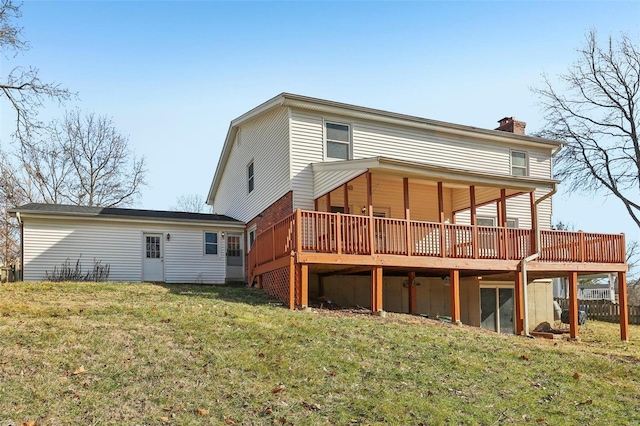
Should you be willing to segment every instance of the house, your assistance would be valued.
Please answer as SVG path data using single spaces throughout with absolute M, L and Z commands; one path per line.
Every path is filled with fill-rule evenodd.
M 24 281 L 40 281 L 58 271 L 66 261 L 74 270 L 79 259 L 83 271 L 91 271 L 96 264 L 109 267 L 108 281 L 136 282 L 145 281 L 175 283 L 198 283 L 217 284 L 237 280 L 245 281 L 241 247 L 245 227 L 244 223 L 223 215 L 164 211 L 40 204 L 27 204 L 11 211 L 21 224 L 23 248 L 22 252 L 23 276 Z
M 570 284 L 571 336 L 577 337 L 577 280 L 578 274 L 617 273 L 626 308 L 626 268 L 624 236 L 551 230 L 552 197 L 558 184 L 552 177 L 552 158 L 562 147 L 562 142 L 524 135 L 525 123 L 507 117 L 499 121 L 498 129 L 488 130 L 308 97 L 283 93 L 252 109 L 231 122 L 207 200 L 214 212 L 246 222 L 246 272 L 248 280 L 287 303 L 290 308 L 307 306 L 310 298 L 330 299 L 341 305 L 362 305 L 375 312 L 391 311 L 449 317 L 454 321 L 507 333 L 528 334 L 528 330 L 543 321 L 553 322 L 551 278 L 568 277 Z M 628 339 L 627 314 L 621 315 L 621 338 Z

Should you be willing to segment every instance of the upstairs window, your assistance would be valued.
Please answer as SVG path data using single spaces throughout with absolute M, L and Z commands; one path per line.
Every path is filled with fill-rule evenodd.
M 251 193 L 254 189 L 254 165 L 253 161 L 247 166 L 248 186 L 248 193 Z
M 522 151 L 511 151 L 511 175 L 516 176 L 528 176 L 528 157 L 526 152 Z
M 204 253 L 207 255 L 218 255 L 218 234 L 214 232 L 205 232 L 204 234 L 205 238 L 204 243 Z
M 325 125 L 326 153 L 326 157 L 330 158 L 346 160 L 350 159 L 351 144 L 350 141 L 350 128 L 348 125 L 326 122 Z

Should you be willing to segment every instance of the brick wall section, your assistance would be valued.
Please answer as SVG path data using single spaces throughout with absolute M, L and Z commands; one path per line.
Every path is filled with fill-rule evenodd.
M 293 192 L 289 190 L 289 192 L 269 206 L 269 207 L 247 223 L 247 229 L 251 229 L 252 225 L 257 225 L 256 231 L 256 235 L 293 213 Z
M 256 236 L 276 223 L 293 213 L 293 192 L 289 190 L 289 192 L 273 203 L 266 209 L 247 223 L 246 230 L 247 228 L 245 247 L 248 247 L 248 231 L 256 224 Z M 246 251 L 245 260 L 246 269 L 245 273 L 248 277 L 248 251 Z

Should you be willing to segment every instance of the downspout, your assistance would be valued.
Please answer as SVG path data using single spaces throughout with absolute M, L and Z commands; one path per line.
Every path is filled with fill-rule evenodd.
M 527 271 L 527 264 L 540 256 L 540 248 L 541 238 L 538 213 L 538 206 L 540 203 L 554 195 L 557 191 L 557 184 L 553 184 L 553 189 L 539 199 L 534 202 L 535 218 L 532 219 L 535 221 L 536 236 L 535 234 L 536 242 L 536 252 L 522 259 L 521 263 L 523 300 L 524 308 L 524 332 L 525 336 L 530 337 L 529 330 L 528 299 L 527 288 L 528 284 Z
M 20 226 L 20 281 L 24 281 L 24 225 L 21 219 L 21 217 L 20 212 L 16 212 L 16 217 Z M 14 278 L 15 280 L 15 276 L 14 274 Z

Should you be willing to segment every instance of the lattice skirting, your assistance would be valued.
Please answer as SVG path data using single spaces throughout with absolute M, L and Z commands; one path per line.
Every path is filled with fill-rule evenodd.
M 262 274 L 262 286 L 264 291 L 282 301 L 283 303 L 288 304 L 289 302 L 289 267 L 286 267 L 278 269 Z

